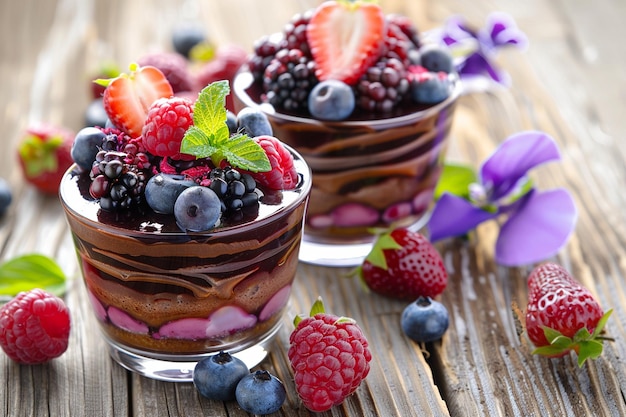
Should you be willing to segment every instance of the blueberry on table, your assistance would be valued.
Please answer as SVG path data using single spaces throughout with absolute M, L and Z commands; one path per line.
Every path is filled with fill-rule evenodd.
M 12 193 L 9 184 L 2 178 L 0 178 L 0 216 L 4 215 L 4 214 L 10 205 L 12 200 Z
M 175 51 L 189 59 L 191 50 L 197 45 L 206 41 L 207 39 L 205 31 L 200 25 L 196 25 L 186 24 L 174 29 L 172 33 L 172 45 Z
M 270 414 L 279 410 L 286 398 L 286 391 L 282 382 L 267 371 L 263 370 L 258 370 L 243 377 L 238 384 L 236 388 L 236 399 L 241 408 L 249 413 L 261 415 Z
M 201 395 L 209 399 L 223 401 L 235 400 L 235 391 L 240 380 L 244 377 L 249 374 L 249 370 L 243 361 L 233 356 L 226 352 L 222 352 L 208 357 L 198 362 L 195 367 L 193 377 L 193 381 L 194 385 Z
M 205 231 L 213 228 L 218 221 L 221 215 L 221 202 L 218 196 L 210 188 L 202 186 L 193 186 L 182 191 L 176 200 L 174 207 L 174 213 L 178 226 L 183 230 L 195 232 Z
M 319 119 L 336 121 L 345 119 L 352 113 L 355 107 L 355 96 L 352 88 L 342 81 L 334 80 L 327 80 L 321 82 L 314 87 L 308 97 L 308 103 L 309 111 L 313 117 Z
M 449 315 L 447 309 L 443 304 L 428 297 L 419 297 L 418 299 L 406 307 L 403 312 L 401 318 L 401 325 L 402 329 L 407 336 L 415 342 L 423 343 L 432 342 L 440 339 L 448 328 L 449 322 Z

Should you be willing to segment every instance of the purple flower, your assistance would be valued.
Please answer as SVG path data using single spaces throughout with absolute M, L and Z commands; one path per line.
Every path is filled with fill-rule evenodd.
M 542 132 L 528 131 L 516 134 L 505 140 L 481 166 L 478 182 L 469 184 L 469 198 L 464 198 L 445 191 L 437 201 L 428 225 L 432 242 L 446 238 L 464 235 L 484 221 L 495 219 L 504 219 L 496 242 L 495 257 L 498 263 L 509 266 L 528 264 L 540 261 L 554 255 L 567 241 L 575 226 L 577 216 L 577 212 L 573 199 L 567 191 L 561 188 L 545 191 L 536 191 L 527 175 L 528 171 L 541 164 L 561 158 L 556 144 L 551 137 Z
M 470 27 L 462 16 L 453 16 L 447 19 L 439 35 L 440 41 L 450 48 L 452 53 L 456 58 L 455 65 L 461 78 L 468 78 L 486 76 L 499 83 L 507 85 L 509 81 L 509 76 L 495 65 L 494 61 L 498 51 L 503 47 L 514 46 L 522 49 L 526 48 L 528 42 L 525 34 L 519 29 L 511 16 L 502 12 L 493 12 L 487 17 L 486 26 L 477 30 Z

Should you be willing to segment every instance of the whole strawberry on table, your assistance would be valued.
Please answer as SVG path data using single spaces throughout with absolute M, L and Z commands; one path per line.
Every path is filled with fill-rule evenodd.
M 595 359 L 601 355 L 603 348 L 602 340 L 608 340 L 603 335 L 603 330 L 612 310 L 604 311 L 590 291 L 574 279 L 563 266 L 552 263 L 546 263 L 536 267 L 528 277 L 528 303 L 526 311 L 526 330 L 529 338 L 536 347 L 533 353 L 549 357 L 561 357 L 574 350 L 578 356 L 578 363 L 581 367 L 587 359 Z

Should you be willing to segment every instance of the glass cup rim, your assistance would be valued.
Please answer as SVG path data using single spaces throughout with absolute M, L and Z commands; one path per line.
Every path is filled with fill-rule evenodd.
M 93 225 L 99 229 L 127 237 L 148 238 L 156 238 L 161 236 L 165 239 L 187 238 L 191 240 L 199 238 L 215 238 L 226 237 L 243 233 L 250 233 L 250 227 L 263 226 L 272 222 L 283 215 L 283 213 L 299 206 L 306 201 L 310 194 L 312 186 L 312 174 L 311 169 L 302 156 L 290 146 L 281 142 L 294 157 L 294 162 L 303 168 L 297 170 L 301 180 L 296 187 L 299 191 L 298 196 L 288 204 L 259 219 L 235 225 L 198 232 L 184 231 L 170 231 L 166 232 L 130 229 L 95 220 L 80 213 L 76 205 L 72 205 L 64 194 L 65 184 L 71 176 L 76 175 L 74 171 L 78 168 L 76 164 L 72 164 L 64 174 L 59 189 L 59 199 L 65 210 L 72 213 L 80 222 Z
M 253 100 L 246 90 L 251 86 L 254 81 L 253 75 L 245 64 L 238 72 L 233 81 L 233 94 L 241 101 L 244 106 L 249 107 L 258 108 L 268 115 L 277 119 L 288 122 L 331 127 L 350 128 L 368 128 L 374 130 L 382 130 L 392 126 L 402 125 L 421 120 L 438 113 L 443 109 L 454 103 L 462 94 L 463 89 L 461 81 L 456 73 L 450 73 L 452 87 L 450 95 L 444 100 L 418 111 L 397 116 L 385 117 L 378 119 L 347 120 L 339 121 L 328 121 L 288 114 L 279 112 L 270 103 L 260 103 Z

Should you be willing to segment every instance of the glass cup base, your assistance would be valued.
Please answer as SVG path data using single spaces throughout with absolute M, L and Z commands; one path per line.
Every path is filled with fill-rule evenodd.
M 149 378 L 169 382 L 193 382 L 193 374 L 196 364 L 201 360 L 220 352 L 194 355 L 168 355 L 142 351 L 128 347 L 112 341 L 105 334 L 105 338 L 110 356 L 123 368 Z M 267 355 L 269 351 L 269 346 L 282 324 L 282 319 L 260 340 L 243 347 L 239 346 L 223 350 L 242 360 L 246 365 L 250 369 L 259 364 Z
M 321 266 L 336 267 L 354 267 L 360 265 L 371 250 L 375 241 L 374 236 L 370 241 L 346 242 L 327 240 L 329 241 L 322 241 L 318 239 L 307 235 L 305 229 L 300 247 L 299 260 L 304 263 Z M 430 217 L 431 211 L 428 211 L 411 225 L 405 227 L 414 232 L 420 231 L 427 223 Z

